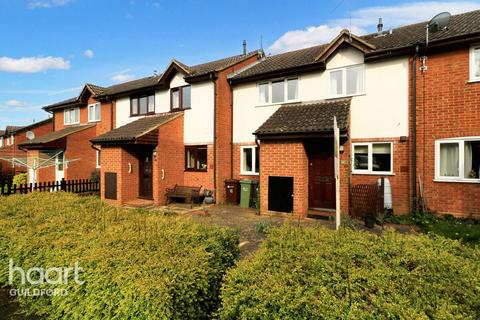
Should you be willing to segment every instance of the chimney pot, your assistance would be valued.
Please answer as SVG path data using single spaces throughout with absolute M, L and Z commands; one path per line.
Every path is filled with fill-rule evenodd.
M 382 18 L 379 18 L 377 28 L 377 32 L 380 33 L 383 31 L 383 23 Z
M 246 40 L 243 40 L 243 55 L 247 55 L 247 44 Z

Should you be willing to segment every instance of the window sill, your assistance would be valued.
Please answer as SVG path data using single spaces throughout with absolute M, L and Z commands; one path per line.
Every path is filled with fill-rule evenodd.
M 440 182 L 455 183 L 461 183 L 474 184 L 478 184 L 480 183 L 480 179 L 450 179 L 436 178 L 432 181 L 436 182 Z
M 208 172 L 207 168 L 206 170 L 196 169 L 185 169 L 184 172 L 193 172 L 202 173 L 206 173 Z
M 357 175 L 364 175 L 381 176 L 395 176 L 395 173 L 391 172 L 366 172 L 352 171 L 352 174 Z
M 347 95 L 331 96 L 327 98 L 327 100 L 338 99 L 353 97 L 360 96 L 364 96 L 367 94 L 364 92 L 362 93 Z
M 80 122 L 76 123 L 66 124 L 63 125 L 65 126 L 71 126 L 80 125 Z
M 130 114 L 130 118 L 135 117 L 147 116 L 151 115 L 155 115 L 155 112 L 148 112 L 150 113 L 142 114 Z
M 271 103 L 262 104 L 258 104 L 254 107 L 267 107 L 280 105 L 284 104 L 288 104 L 301 103 L 302 101 L 297 99 L 295 100 L 290 100 L 281 102 Z
M 102 120 L 89 120 L 88 123 L 94 123 L 99 122 Z
M 480 83 L 480 78 L 476 79 L 470 79 L 466 81 L 467 85 L 469 83 Z
M 251 172 L 240 172 L 240 175 L 243 176 L 259 176 L 259 173 Z

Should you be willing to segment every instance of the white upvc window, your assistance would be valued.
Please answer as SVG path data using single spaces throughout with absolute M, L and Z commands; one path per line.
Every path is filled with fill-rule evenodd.
M 101 168 L 101 152 L 100 150 L 96 150 L 96 168 Z
M 2 136 L 0 139 L 0 147 L 3 147 L 4 139 Z
M 257 146 L 242 146 L 240 149 L 240 175 L 259 175 L 260 160 L 259 155 L 259 150 Z
M 471 47 L 470 52 L 470 81 L 480 81 L 480 43 L 479 45 L 473 46 Z
M 100 103 L 96 103 L 94 104 L 88 105 L 88 120 L 89 122 L 93 122 L 100 121 L 101 119 L 101 105 Z
M 72 108 L 70 109 L 65 109 L 64 112 L 64 124 L 67 125 L 79 124 L 80 120 L 80 109 L 78 108 Z
M 296 76 L 292 78 L 281 79 L 264 82 L 258 84 L 259 98 L 259 103 L 262 105 L 269 104 L 273 104 L 298 101 L 299 97 L 299 80 Z
M 363 64 L 360 64 L 331 70 L 329 71 L 330 81 L 330 93 L 331 97 L 338 97 L 358 95 L 365 93 L 365 68 Z
M 464 138 L 459 138 L 439 140 L 435 141 L 435 180 L 440 181 L 463 182 L 480 182 L 480 137 L 466 137 Z
M 366 143 L 352 143 L 352 172 L 359 174 L 373 174 L 377 175 L 388 174 L 393 174 L 393 144 L 390 142 L 371 142 Z

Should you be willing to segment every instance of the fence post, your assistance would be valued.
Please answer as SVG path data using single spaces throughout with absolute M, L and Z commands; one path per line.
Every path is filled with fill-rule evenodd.
M 64 178 L 63 177 L 60 183 L 61 191 L 66 191 L 66 182 Z

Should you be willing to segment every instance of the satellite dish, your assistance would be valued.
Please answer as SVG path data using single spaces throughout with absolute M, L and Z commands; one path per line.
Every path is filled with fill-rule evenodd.
M 451 14 L 448 12 L 442 12 L 433 17 L 430 21 L 427 26 L 429 32 L 432 33 L 447 29 L 450 20 Z
M 31 140 L 35 139 L 35 135 L 34 132 L 30 131 L 27 131 L 26 134 L 27 139 L 30 140 Z

